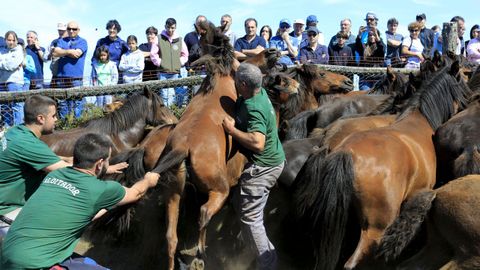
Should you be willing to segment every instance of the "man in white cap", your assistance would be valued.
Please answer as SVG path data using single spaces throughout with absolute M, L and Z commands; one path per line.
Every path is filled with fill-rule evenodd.
M 51 43 L 49 48 L 49 52 L 44 59 L 45 61 L 49 61 L 51 60 L 50 68 L 52 73 L 52 78 L 50 84 L 50 88 L 55 88 L 57 83 L 58 77 L 57 79 L 58 69 L 58 64 L 57 59 L 58 61 L 59 57 L 53 57 L 52 52 L 55 47 L 57 47 L 58 41 L 63 38 L 68 36 L 66 31 L 67 27 L 68 26 L 64 23 L 59 22 L 61 23 L 57 23 L 58 38 L 54 39 Z
M 302 19 L 295 19 L 293 23 L 293 30 L 290 34 L 292 43 L 292 45 L 296 47 L 298 52 L 300 49 L 300 45 L 303 40 L 303 30 L 304 32 L 305 21 Z

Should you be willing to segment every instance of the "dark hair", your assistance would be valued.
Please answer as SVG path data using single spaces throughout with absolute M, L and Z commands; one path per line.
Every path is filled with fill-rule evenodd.
M 56 106 L 56 102 L 52 98 L 45 96 L 37 95 L 33 95 L 35 96 L 28 97 L 25 102 L 24 107 L 24 120 L 25 124 L 34 124 L 37 120 L 37 116 L 42 114 L 47 115 L 49 111 L 49 106 Z
M 270 40 L 272 37 L 272 30 L 270 26 L 269 25 L 266 25 L 262 26 L 260 30 L 260 35 L 264 29 L 265 28 L 267 28 L 269 33 L 269 40 L 266 41 L 270 41 Z
M 138 43 L 137 38 L 135 35 L 132 35 L 128 36 L 126 41 L 127 43 L 131 40 L 133 40 L 137 43 Z
M 113 27 L 114 25 L 117 32 L 118 34 L 121 30 L 121 27 L 119 23 L 116 19 L 112 19 L 114 20 L 109 20 L 106 25 L 106 30 L 107 30 Z
M 106 52 L 107 54 L 107 60 L 111 59 L 110 58 L 109 52 L 109 48 L 107 46 L 103 45 L 97 48 L 96 49 L 94 53 L 94 56 L 96 60 L 99 60 L 100 59 L 100 55 L 102 52 Z
M 435 25 L 431 27 L 431 30 L 434 31 L 440 30 L 440 26 L 439 25 Z
M 246 26 L 248 22 L 252 21 L 256 22 L 255 23 L 256 28 L 258 25 L 257 20 L 254 18 L 247 18 L 244 23 L 244 26 Z
M 465 22 L 464 18 L 460 16 L 455 16 L 449 21 L 452 22 L 456 22 L 461 21 Z
M 79 168 L 84 169 L 88 169 L 92 167 L 98 160 L 102 159 L 106 160 L 109 156 L 112 145 L 110 139 L 104 135 L 93 133 L 87 133 L 79 138 L 76 142 L 74 146 L 73 157 L 73 166 Z
M 336 38 L 343 38 L 348 40 L 349 36 L 348 33 L 341 31 L 339 31 L 338 33 L 337 31 Z
M 470 38 L 472 39 L 474 38 L 473 35 L 474 30 L 480 29 L 480 25 L 476 24 L 474 25 L 473 25 L 470 31 Z
M 399 23 L 397 19 L 395 18 L 391 18 L 387 21 L 387 25 L 391 25 L 396 24 L 398 25 Z
M 158 29 L 153 26 L 151 26 L 147 28 L 145 32 L 145 34 L 154 33 L 152 34 L 158 35 Z
M 173 25 L 176 25 L 177 23 L 175 19 L 173 18 L 168 18 L 165 23 L 166 26 L 169 27 Z

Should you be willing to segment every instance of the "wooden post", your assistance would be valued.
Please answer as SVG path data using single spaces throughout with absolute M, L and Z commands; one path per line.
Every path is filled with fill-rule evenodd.
M 447 55 L 448 51 L 454 55 L 456 51 L 458 38 L 458 26 L 457 22 L 449 22 L 447 23 L 443 23 L 442 38 L 443 42 L 442 43 L 442 51 L 443 55 Z

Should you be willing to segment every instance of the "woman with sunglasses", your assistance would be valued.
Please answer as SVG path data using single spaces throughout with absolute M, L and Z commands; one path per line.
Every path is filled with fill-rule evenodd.
M 418 22 L 413 22 L 408 25 L 408 29 L 411 34 L 403 40 L 402 45 L 402 53 L 407 59 L 407 63 L 405 68 L 409 68 L 413 69 L 420 68 L 420 63 L 424 61 L 424 57 L 422 51 L 423 53 L 424 48 L 419 37 L 420 31 L 422 27 L 422 24 Z

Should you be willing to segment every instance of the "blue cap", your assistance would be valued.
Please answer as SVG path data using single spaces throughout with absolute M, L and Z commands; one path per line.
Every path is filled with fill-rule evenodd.
M 290 21 L 286 18 L 282 18 L 284 19 L 280 20 L 279 26 L 280 28 L 282 24 L 288 24 L 290 28 L 291 24 Z
M 368 12 L 366 15 L 366 16 L 365 20 L 370 19 L 368 18 L 373 19 L 377 21 L 378 21 L 378 18 L 375 13 L 371 12 Z
M 311 22 L 315 23 L 318 23 L 317 17 L 314 15 L 309 15 L 306 20 L 306 24 L 313 23 Z

